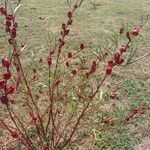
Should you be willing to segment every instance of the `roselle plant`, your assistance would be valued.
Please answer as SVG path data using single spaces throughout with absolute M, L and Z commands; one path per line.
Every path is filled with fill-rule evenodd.
M 19 46 L 17 40 L 17 34 L 19 26 L 18 26 L 16 18 L 16 12 L 21 4 L 18 3 L 15 11 L 11 12 L 8 8 L 9 0 L 6 0 L 4 6 L 0 6 L 0 13 L 4 20 L 2 24 L 4 31 L 8 36 L 8 43 L 12 49 L 7 56 L 1 58 L 0 89 L 0 96 L 1 108 L 5 114 L 4 116 L 0 116 L 0 124 L 6 132 L 8 134 L 17 141 L 21 141 L 22 149 L 35 150 L 39 149 L 42 150 L 54 150 L 67 148 L 73 142 L 75 142 L 75 138 L 78 131 L 84 125 L 83 118 L 87 116 L 88 109 L 90 108 L 92 103 L 97 100 L 97 95 L 102 87 L 104 82 L 111 76 L 115 68 L 135 62 L 137 60 L 132 60 L 132 55 L 129 55 L 129 58 L 124 59 L 124 54 L 129 53 L 132 48 L 133 50 L 132 44 L 139 35 L 143 25 L 135 27 L 130 31 L 126 31 L 122 27 L 118 33 L 118 38 L 124 37 L 125 42 L 120 45 L 117 50 L 113 48 L 114 45 L 111 46 L 112 50 L 112 56 L 106 52 L 92 57 L 92 61 L 87 58 L 84 62 L 82 58 L 87 51 L 88 47 L 85 42 L 79 43 L 78 50 L 73 52 L 68 50 L 67 52 L 63 50 L 66 44 L 66 37 L 69 37 L 70 30 L 74 20 L 74 12 L 78 9 L 82 2 L 78 0 L 76 3 L 72 3 L 72 8 L 69 0 L 68 3 L 71 7 L 67 14 L 67 21 L 61 25 L 60 35 L 54 46 L 49 47 L 46 58 L 40 58 L 39 62 L 43 70 L 38 70 L 38 68 L 34 68 L 30 77 L 26 76 L 23 65 L 21 55 L 21 50 L 26 48 L 26 45 Z M 145 105 L 143 103 L 140 108 L 135 108 L 126 116 L 119 121 L 121 122 L 127 123 L 136 116 L 144 114 L 146 109 Z M 108 125 L 113 125 L 111 118 L 104 116 L 99 123 Z M 43 87 L 39 87 L 37 83 L 43 81 L 43 77 L 46 82 Z M 112 93 L 111 98 L 115 100 L 116 94 Z M 39 76 L 38 72 L 43 72 L 45 73 Z M 18 108 L 21 112 L 17 112 Z M 10 124 L 8 120 L 12 120 Z

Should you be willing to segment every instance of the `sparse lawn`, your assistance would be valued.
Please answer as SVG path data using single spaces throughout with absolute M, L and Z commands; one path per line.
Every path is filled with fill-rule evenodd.
M 79 131 L 78 137 L 79 141 L 71 146 L 69 150 L 135 150 L 149 150 L 150 140 L 150 57 L 147 57 L 137 62 L 126 67 L 115 69 L 112 75 L 106 83 L 100 93 L 97 97 L 97 101 L 90 108 L 88 112 L 89 118 L 84 117 L 85 126 L 86 127 Z M 99 52 L 99 48 L 105 40 L 105 37 L 111 37 L 115 32 L 119 32 L 122 22 L 125 26 L 130 25 L 135 26 L 140 24 L 140 18 L 142 14 L 145 16 L 150 14 L 150 0 L 109 0 L 103 1 L 99 0 L 95 0 L 96 6 L 95 9 L 91 3 L 90 5 L 91 0 L 85 0 L 82 5 L 82 6 L 75 14 L 73 26 L 72 26 L 69 38 L 67 38 L 66 44 L 64 51 L 70 50 L 75 51 L 80 42 L 84 41 L 84 42 L 88 48 L 85 52 L 87 57 Z M 58 36 L 62 22 L 66 20 L 66 14 L 68 7 L 63 0 L 23 0 L 17 18 L 19 26 L 18 41 L 27 44 L 27 48 L 22 52 L 23 60 L 27 76 L 31 64 L 34 64 L 34 67 L 40 67 L 35 63 L 41 58 L 46 58 L 47 50 L 50 41 L 53 43 Z M 136 57 L 142 56 L 150 51 L 150 17 L 141 31 L 141 38 L 140 42 L 136 44 L 139 49 L 138 53 Z M 122 117 L 125 112 L 130 111 L 131 108 L 139 106 L 142 102 L 146 102 L 146 112 L 143 116 L 133 119 L 133 121 L 127 124 L 117 123 L 117 119 Z M 102 116 L 101 111 L 105 114 L 112 117 L 115 121 L 116 118 L 116 124 L 113 126 L 104 127 L 104 130 L 98 119 Z M 5 36 L 0 28 L 0 56 L 3 49 L 9 49 L 4 43 Z M 108 92 L 112 91 L 117 91 L 117 99 L 115 100 L 111 100 Z M 114 110 L 110 110 L 114 102 L 115 101 Z M 108 51 L 104 48 L 101 48 L 104 52 Z M 140 144 L 144 146 L 140 149 Z M 0 128 L 0 137 L 2 132 Z M 80 142 L 83 137 L 84 140 Z

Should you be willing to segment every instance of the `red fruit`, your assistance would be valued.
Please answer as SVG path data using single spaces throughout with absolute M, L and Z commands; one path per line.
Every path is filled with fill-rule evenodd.
M 6 32 L 10 32 L 12 30 L 7 26 L 6 25 L 5 30 Z
M 72 58 L 72 53 L 70 52 L 68 52 L 67 56 L 68 58 Z
M 92 68 L 95 68 L 97 64 L 96 61 L 93 61 L 92 66 Z
M 83 50 L 85 47 L 84 43 L 81 43 L 80 45 L 80 49 Z
M 138 108 L 134 108 L 132 112 L 133 112 L 134 115 L 138 113 L 139 109 L 138 111 Z
M 109 60 L 111 61 L 108 61 L 107 65 L 111 67 L 113 67 L 114 63 L 113 60 Z
M 106 75 L 111 75 L 112 71 L 112 67 L 111 66 L 107 66 L 106 69 Z
M 12 38 L 16 38 L 16 28 L 13 28 L 12 31 Z
M 70 12 L 72 11 L 68 12 L 68 18 L 70 18 L 71 20 L 72 16 L 72 12 Z
M 4 80 L 0 80 L 0 89 L 5 89 L 7 86 L 5 81 Z
M 117 52 L 114 56 L 115 63 L 118 64 L 122 64 L 124 61 L 124 59 L 120 58 L 120 54 L 118 53 Z
M 68 60 L 65 64 L 69 69 L 69 67 L 70 65 Z
M 90 74 L 94 73 L 96 71 L 96 67 L 97 65 L 96 61 L 93 61 L 91 69 L 89 73 Z
M 121 58 L 119 64 L 121 64 L 125 61 L 123 60 L 125 59 Z
M 141 109 L 140 111 L 139 109 L 139 114 L 141 115 L 145 113 L 145 110 Z
M 50 66 L 52 63 L 52 61 L 50 57 L 47 59 L 47 64 Z
M 10 66 L 10 61 L 8 59 L 4 58 L 3 60 L 2 58 L 2 63 L 3 67 L 5 67 L 9 68 Z
M 71 25 L 72 25 L 73 20 L 69 19 L 68 23 L 66 24 Z
M 62 31 L 59 33 L 62 35 L 64 35 L 64 32 Z
M 70 31 L 71 30 L 65 30 L 65 35 L 68 35 Z
M 139 28 L 134 28 L 132 32 L 130 33 L 135 36 L 139 35 Z
M 114 55 L 114 59 L 116 63 L 119 63 L 120 61 L 120 55 L 121 54 L 117 53 Z
M 115 99 L 117 95 L 117 93 L 116 92 L 112 92 L 110 96 L 111 99 Z
M 18 24 L 16 23 L 14 23 L 13 27 L 16 28 L 18 27 Z
M 13 94 L 13 93 L 15 89 L 14 87 L 10 86 L 11 87 L 7 87 L 7 93 L 9 94 Z
M 0 96 L 0 100 L 2 104 L 8 104 L 9 100 L 8 100 L 7 96 L 2 96 L 1 98 Z
M 72 25 L 73 20 L 70 19 L 67 24 L 70 25 Z
M 75 70 L 72 70 L 72 73 L 74 77 L 77 73 L 77 70 L 73 69 Z
M 66 30 L 65 29 L 66 27 L 65 23 L 62 23 L 62 29 Z
M 11 77 L 11 73 L 5 73 L 4 72 L 3 77 L 5 80 L 9 80 Z
M 4 7 L 0 7 L 0 12 L 2 15 L 6 15 L 6 9 Z
M 121 53 L 126 52 L 127 48 L 127 46 L 125 45 L 121 45 L 119 48 L 119 49 Z
M 6 19 L 9 20 L 13 20 L 14 18 L 15 17 L 11 14 L 7 15 Z
M 6 20 L 6 25 L 8 29 L 11 25 L 12 23 L 10 20 Z
M 11 136 L 16 139 L 19 138 L 19 132 L 17 131 L 11 131 Z
M 74 9 L 77 9 L 78 7 L 78 5 L 76 3 L 74 6 Z

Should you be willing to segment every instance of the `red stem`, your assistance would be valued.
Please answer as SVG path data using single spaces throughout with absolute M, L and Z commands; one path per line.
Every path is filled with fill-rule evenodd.
M 89 98 L 89 102 L 88 103 L 82 111 L 77 119 L 77 121 L 74 126 L 72 131 L 68 139 L 62 147 L 62 149 L 67 146 L 67 145 L 71 140 L 75 132 L 76 131 L 81 119 L 82 119 L 84 115 L 90 104 L 99 90 L 102 85 L 107 77 L 107 75 L 105 75 L 105 76 L 101 82 L 98 86 L 96 90 L 93 95 Z

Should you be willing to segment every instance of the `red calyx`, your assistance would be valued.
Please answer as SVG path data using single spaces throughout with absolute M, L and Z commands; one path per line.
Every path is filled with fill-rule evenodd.
M 120 57 L 122 56 L 118 53 L 117 52 L 114 56 L 115 63 L 118 64 L 122 64 L 124 61 L 124 59 Z
M 69 34 L 70 30 L 65 30 L 64 34 L 65 36 Z
M 134 28 L 132 32 L 130 33 L 135 36 L 139 35 L 139 28 Z
M 70 65 L 68 60 L 65 64 L 69 69 L 69 67 Z
M 114 59 L 117 64 L 120 62 L 120 55 L 121 54 L 117 53 L 114 55 Z
M 91 74 L 95 72 L 96 70 L 96 65 L 97 67 L 96 61 L 93 61 L 91 69 L 89 72 L 89 74 Z
M 66 28 L 66 27 L 65 23 L 62 23 L 62 29 L 65 30 Z
M 125 45 L 121 45 L 119 48 L 119 49 L 121 53 L 126 52 L 127 48 L 127 46 Z
M 9 28 L 12 24 L 13 23 L 9 20 L 6 20 L 6 27 Z
M 16 38 L 16 28 L 13 28 L 12 31 L 12 38 Z
M 7 58 L 3 58 L 5 59 L 2 59 L 2 66 L 8 68 L 10 67 L 10 62 Z
M 74 76 L 77 74 L 77 70 L 76 69 L 72 70 L 73 77 Z
M 3 77 L 5 80 L 9 80 L 11 77 L 11 73 L 5 73 L 4 72 Z
M 81 43 L 80 45 L 80 49 L 83 50 L 85 47 L 84 43 Z
M 115 99 L 117 95 L 117 93 L 116 92 L 112 92 L 110 96 L 111 99 Z
M 14 20 L 14 16 L 11 14 L 10 14 L 6 16 L 6 19 L 9 20 Z
M 67 24 L 70 25 L 72 25 L 73 20 L 70 19 Z
M 16 139 L 19 138 L 19 132 L 17 131 L 11 131 L 11 136 Z
M 138 108 L 134 108 L 132 111 L 134 115 L 138 113 L 139 109 L 138 111 Z
M 72 12 L 70 10 L 68 13 L 68 18 L 72 19 L 70 18 L 72 18 Z
M 0 12 L 2 15 L 6 15 L 6 9 L 4 7 L 0 7 Z
M 107 66 L 106 69 L 106 73 L 105 71 L 106 75 L 111 75 L 112 71 L 112 67 L 111 66 Z
M 13 93 L 15 89 L 14 87 L 10 86 L 11 87 L 7 87 L 7 94 L 13 94 Z
M 72 53 L 70 52 L 68 52 L 67 55 L 68 58 L 72 58 Z
M 74 6 L 74 9 L 77 9 L 78 7 L 78 5 L 76 3 Z
M 6 89 L 7 85 L 5 81 L 4 80 L 0 80 L 0 89 Z
M 50 57 L 47 59 L 47 64 L 50 66 L 52 63 L 52 61 Z
M 107 66 L 113 67 L 114 65 L 114 64 L 113 60 L 109 60 L 111 61 L 108 61 Z
M 0 97 L 0 99 L 1 103 L 7 105 L 9 101 L 7 97 L 8 96 L 4 96 Z

